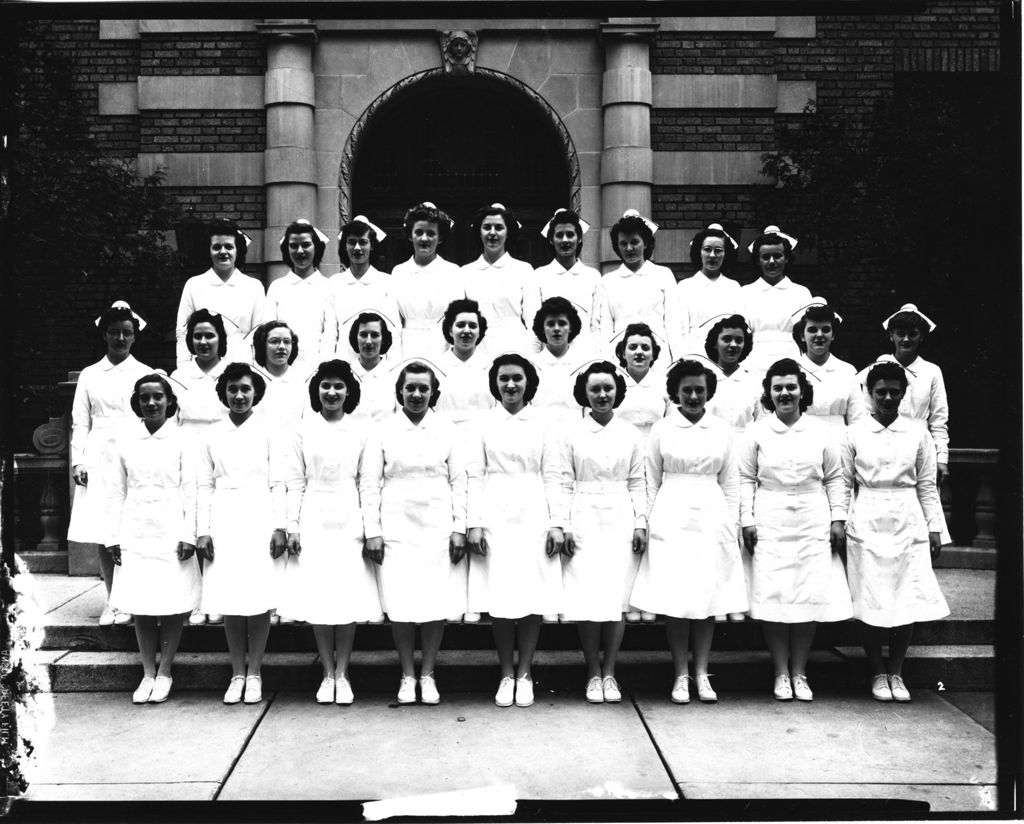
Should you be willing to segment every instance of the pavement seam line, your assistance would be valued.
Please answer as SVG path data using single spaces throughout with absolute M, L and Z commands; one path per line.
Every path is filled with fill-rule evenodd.
M 97 581 L 93 586 L 74 595 L 61 603 L 46 611 L 44 615 L 49 615 L 59 609 L 90 592 L 101 583 L 101 581 Z
M 218 782 L 219 786 L 212 796 L 211 801 L 217 801 L 243 755 L 247 749 L 251 740 L 255 734 L 272 705 L 276 699 L 276 692 L 271 694 L 270 698 L 265 700 L 260 714 L 246 736 L 238 752 L 232 761 L 222 781 Z
M 673 788 L 680 799 L 685 799 L 679 783 L 676 778 L 672 769 L 662 751 L 656 739 L 639 706 L 634 693 L 630 691 L 629 696 L 632 704 L 664 768 L 670 779 Z

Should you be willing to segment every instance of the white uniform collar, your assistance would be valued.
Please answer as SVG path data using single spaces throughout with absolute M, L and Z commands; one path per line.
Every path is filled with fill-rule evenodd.
M 785 290 L 793 283 L 787 275 L 783 275 L 781 279 L 774 285 L 768 283 L 761 276 L 750 286 L 758 289 L 760 291 L 767 291 L 772 289 Z
M 99 363 L 100 368 L 104 371 L 111 371 L 117 369 L 122 369 L 128 366 L 132 366 L 138 363 L 130 353 L 122 362 L 114 365 L 105 354 Z
M 788 426 L 779 419 L 776 413 L 773 412 L 767 417 L 768 425 L 772 430 L 778 433 L 784 433 L 788 431 L 803 431 L 807 426 L 808 416 L 806 412 L 801 415 L 797 422 L 790 426 Z
M 238 286 L 241 278 L 237 276 L 244 274 L 235 268 L 227 280 L 223 280 L 210 268 L 200 276 L 208 285 L 215 286 Z

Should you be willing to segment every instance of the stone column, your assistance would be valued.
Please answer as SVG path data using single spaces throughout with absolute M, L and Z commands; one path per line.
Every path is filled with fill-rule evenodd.
M 312 54 L 317 35 L 315 26 L 310 20 L 268 20 L 255 27 L 267 39 L 267 63 L 264 98 L 267 121 L 266 149 L 264 155 L 264 170 L 267 205 L 264 258 L 267 262 L 267 284 L 288 273 L 289 267 L 280 262 L 279 240 L 288 224 L 298 218 L 306 218 L 315 224 L 317 195 L 315 146 L 314 141 L 315 85 L 312 67 Z
M 602 87 L 603 137 L 601 164 L 601 252 L 602 270 L 607 271 L 619 264 L 607 236 L 608 230 L 628 208 L 635 208 L 643 215 L 650 216 L 652 207 L 653 157 L 650 135 L 650 111 L 652 104 L 652 85 L 650 67 L 650 42 L 659 25 L 651 18 L 611 18 L 601 25 L 601 36 L 605 51 L 605 68 Z

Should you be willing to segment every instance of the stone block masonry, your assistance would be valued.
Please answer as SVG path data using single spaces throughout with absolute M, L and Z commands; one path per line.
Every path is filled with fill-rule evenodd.
M 138 128 L 139 152 L 262 152 L 266 145 L 266 116 L 262 110 L 146 110 L 141 113 Z

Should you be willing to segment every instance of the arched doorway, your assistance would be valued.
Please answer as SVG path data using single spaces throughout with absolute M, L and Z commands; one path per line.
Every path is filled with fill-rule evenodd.
M 452 216 L 456 226 L 441 254 L 458 265 L 478 257 L 480 248 L 469 228 L 476 209 L 497 200 L 512 209 L 523 226 L 510 253 L 536 266 L 548 262 L 553 255 L 539 231 L 555 208 L 579 203 L 578 165 L 572 143 L 556 115 L 541 98 L 508 76 L 486 71 L 452 78 L 434 69 L 377 100 L 366 112 L 351 158 L 351 205 L 347 216 L 364 213 L 388 233 L 378 266 L 387 270 L 411 255 L 411 246 L 402 234 L 401 221 L 406 209 L 417 202 L 430 199 Z

